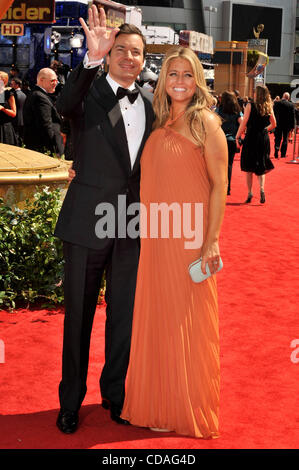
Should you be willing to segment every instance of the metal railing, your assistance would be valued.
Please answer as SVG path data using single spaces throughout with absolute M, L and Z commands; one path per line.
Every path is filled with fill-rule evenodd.
M 289 162 L 298 164 L 299 162 L 299 125 L 297 124 L 294 129 L 293 148 L 293 159 Z

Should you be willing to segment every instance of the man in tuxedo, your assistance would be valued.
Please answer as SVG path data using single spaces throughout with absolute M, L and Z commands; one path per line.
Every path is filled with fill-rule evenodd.
M 151 104 L 152 94 L 137 86 L 134 82 L 144 66 L 145 40 L 138 28 L 132 25 L 124 25 L 110 32 L 106 27 L 105 13 L 101 8 L 100 17 L 94 4 L 89 10 L 89 29 L 82 18 L 80 21 L 86 35 L 88 51 L 84 61 L 70 75 L 57 101 L 57 107 L 62 116 L 70 120 L 73 139 L 75 177 L 70 184 L 58 219 L 55 234 L 64 241 L 65 273 L 65 314 L 62 371 L 62 379 L 59 386 L 60 410 L 57 420 L 57 426 L 63 433 L 71 433 L 77 430 L 79 419 L 79 410 L 85 395 L 91 330 L 104 269 L 106 276 L 106 290 L 105 363 L 99 380 L 103 407 L 110 410 L 111 419 L 120 424 L 130 424 L 120 417 L 125 395 L 125 380 L 129 358 L 133 309 L 139 252 L 139 239 L 121 235 L 118 231 L 118 211 L 126 212 L 128 205 L 139 201 L 140 158 L 145 142 L 151 131 L 154 116 Z M 107 203 L 115 209 L 116 236 L 100 238 L 95 228 L 99 219 L 96 208 L 102 203 Z M 105 55 L 109 66 L 109 75 L 97 73 Z M 119 207 L 119 195 L 126 199 L 126 207 Z
M 16 105 L 17 113 L 15 118 L 12 123 L 18 138 L 18 145 L 21 146 L 23 142 L 24 131 L 23 110 L 24 104 L 26 99 L 26 95 L 22 92 L 21 87 L 22 83 L 21 79 L 17 78 L 12 78 L 11 82 L 11 86 L 14 90 Z
M 274 133 L 275 137 L 275 158 L 278 158 L 278 153 L 280 148 L 281 154 L 281 158 L 285 158 L 286 156 L 288 141 L 288 136 L 291 130 L 294 129 L 295 123 L 295 110 L 294 106 L 290 101 L 290 94 L 286 92 L 283 96 L 281 100 L 275 101 L 273 109 L 277 123 L 277 125 Z
M 23 110 L 24 128 L 24 143 L 27 148 L 38 151 L 43 153 L 49 151 L 51 154 L 62 155 L 64 151 L 63 140 L 60 132 L 61 124 L 61 118 L 56 109 L 54 103 L 49 95 L 53 94 L 58 82 L 56 74 L 51 68 L 42 68 L 37 75 L 37 81 L 36 85 L 26 99 Z

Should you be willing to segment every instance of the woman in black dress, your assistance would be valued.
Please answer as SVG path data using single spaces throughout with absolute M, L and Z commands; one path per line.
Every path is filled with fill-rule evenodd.
M 273 111 L 272 102 L 268 88 L 263 85 L 257 85 L 254 95 L 254 101 L 246 106 L 243 120 L 240 125 L 236 137 L 236 145 L 239 146 L 239 140 L 246 128 L 246 132 L 241 155 L 241 170 L 247 173 L 248 196 L 245 202 L 250 203 L 253 196 L 252 190 L 253 174 L 257 174 L 260 187 L 260 202 L 265 204 L 265 194 L 264 190 L 265 178 L 265 174 L 274 168 L 274 166 L 270 159 L 270 142 L 268 132 L 276 127 L 276 120 Z
M 236 141 L 235 137 L 238 130 L 239 126 L 243 119 L 243 115 L 240 107 L 236 97 L 234 93 L 229 91 L 224 91 L 221 96 L 221 103 L 218 109 L 217 107 L 217 112 L 223 120 L 222 125 L 222 129 L 224 132 L 226 137 L 228 148 L 228 186 L 227 195 L 230 195 L 231 187 L 231 182 L 232 170 L 234 158 L 236 151 Z
M 0 70 L 0 143 L 3 143 L 11 145 L 18 145 L 18 140 L 13 127 L 12 122 L 16 115 L 16 104 L 14 94 L 14 90 L 6 88 L 8 81 L 8 74 Z

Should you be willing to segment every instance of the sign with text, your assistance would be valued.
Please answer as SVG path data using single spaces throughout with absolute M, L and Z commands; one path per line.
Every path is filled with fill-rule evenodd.
M 126 21 L 126 9 L 125 5 L 113 1 L 107 0 L 93 0 L 93 4 L 95 4 L 99 11 L 101 7 L 105 10 L 106 18 L 106 23 L 107 27 L 111 29 L 119 27 Z
M 55 20 L 55 0 L 15 0 L 11 6 L 1 20 L 6 23 L 53 23 Z
M 268 50 L 268 39 L 248 39 L 248 52 L 252 51 L 258 53 L 259 53 L 257 62 L 252 69 L 247 75 L 249 77 L 255 79 L 255 86 L 259 83 L 264 84 L 266 83 L 266 67 L 268 63 L 268 58 L 267 54 Z
M 14 0 L 1 0 L 0 5 L 0 21 L 4 15 L 7 11 L 10 6 L 12 5 L 13 1 Z
M 186 30 L 181 30 L 179 36 L 179 44 L 185 46 L 190 47 L 193 51 L 209 54 L 213 54 L 213 37 L 199 32 Z
M 268 50 L 268 40 L 266 39 L 248 39 L 248 49 L 251 49 L 259 51 L 265 54 L 267 54 Z
M 4 36 L 23 36 L 24 34 L 24 24 L 16 24 L 6 23 L 2 23 L 1 26 L 1 35 Z

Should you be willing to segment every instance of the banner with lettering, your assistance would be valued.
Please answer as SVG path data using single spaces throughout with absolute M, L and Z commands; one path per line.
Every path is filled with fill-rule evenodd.
M 3 9 L 1 21 L 7 23 L 47 23 L 47 24 L 55 22 L 55 0 L 16 0 L 12 1 L 2 0 L 1 1 L 0 13 L 2 10 L 2 2 L 6 3 L 9 8 Z
M 12 4 L 14 0 L 1 0 L 0 5 L 0 21 L 4 15 Z

